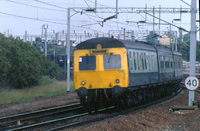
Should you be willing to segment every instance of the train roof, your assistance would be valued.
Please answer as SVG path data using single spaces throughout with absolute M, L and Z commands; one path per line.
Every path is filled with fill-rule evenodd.
M 172 55 L 172 51 L 168 48 L 160 46 L 156 46 L 155 48 L 156 48 L 159 54 L 165 53 L 164 54 Z
M 180 53 L 176 51 L 172 51 L 168 48 L 160 46 L 156 46 L 137 41 L 135 42 L 124 40 L 112 38 L 104 37 L 98 37 L 100 38 L 95 38 L 84 41 L 79 44 L 75 47 L 76 50 L 91 49 L 95 49 L 97 48 L 97 44 L 101 44 L 102 48 L 118 48 L 123 47 L 127 49 L 133 49 L 144 50 L 155 51 L 156 53 L 156 49 L 160 54 L 166 54 L 170 55 L 174 54 L 175 55 L 180 55 L 181 57 L 181 53 Z
M 102 48 L 118 48 L 122 47 L 136 49 L 147 50 L 156 51 L 156 50 L 153 46 L 146 44 L 145 44 L 141 42 L 135 42 L 124 40 L 117 39 L 105 37 L 98 37 L 100 38 L 95 38 L 84 41 L 79 44 L 75 47 L 76 50 L 87 49 L 95 49 L 97 48 L 97 44 L 101 44 Z
M 177 51 L 173 51 L 174 56 L 175 55 L 182 56 L 182 54 L 181 53 Z

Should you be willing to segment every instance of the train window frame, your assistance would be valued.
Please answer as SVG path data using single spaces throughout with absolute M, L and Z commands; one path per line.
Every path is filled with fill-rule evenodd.
M 91 56 L 85 55 L 87 56 L 79 56 L 79 71 L 85 71 L 96 70 L 96 56 Z M 86 65 L 87 62 L 87 67 Z
M 169 61 L 165 61 L 165 68 L 169 69 L 170 65 L 169 66 Z
M 164 62 L 164 58 L 161 54 L 161 56 L 159 56 L 160 60 L 160 68 L 163 69 L 165 68 Z
M 151 54 L 151 63 L 152 61 L 151 65 L 152 63 L 151 67 L 151 71 L 155 70 L 154 69 L 154 55 Z
M 137 54 L 137 69 L 140 70 L 140 56 L 138 55 L 140 55 L 138 51 Z
M 171 65 L 172 70 L 173 68 L 173 63 L 174 62 L 170 61 Z
M 157 62 L 156 52 L 147 51 L 139 50 L 130 50 L 132 49 L 128 50 L 128 60 L 132 60 L 132 62 L 131 62 L 129 62 L 129 71 L 132 73 L 134 72 L 135 73 L 139 73 L 143 71 L 152 72 L 153 72 L 157 71 L 158 67 Z M 130 68 L 131 63 L 133 64 L 133 70 L 130 69 L 131 67 Z M 131 54 L 132 52 L 131 59 L 130 59 L 129 55 L 131 51 Z
M 147 64 L 146 53 L 144 53 L 144 58 L 145 70 L 147 70 Z
M 140 58 L 142 66 L 142 70 L 144 70 L 144 58 L 143 54 L 145 53 L 141 52 Z
M 135 53 L 133 50 L 133 58 L 134 66 L 134 70 L 137 70 L 136 64 L 137 66 Z
M 111 54 L 107 55 L 103 55 L 103 64 L 104 70 L 110 70 L 121 69 L 122 65 L 121 60 L 121 55 L 119 54 Z M 112 63 L 113 62 L 121 62 L 119 63 L 114 63 L 111 65 L 105 64 L 108 63 Z M 114 60 L 117 56 L 119 59 L 118 60 Z M 110 62 L 105 62 L 108 61 Z M 108 56 L 108 60 L 107 58 Z M 111 60 L 113 61 L 110 61 Z
M 169 57 L 168 56 L 164 56 L 164 67 L 165 69 L 169 69 Z
M 129 63 L 130 71 L 134 70 L 133 69 L 133 60 L 132 53 L 133 52 L 129 51 Z

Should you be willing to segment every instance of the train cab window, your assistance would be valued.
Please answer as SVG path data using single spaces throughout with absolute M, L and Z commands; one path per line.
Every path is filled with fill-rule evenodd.
M 95 70 L 96 68 L 96 56 L 80 56 L 79 59 L 79 70 Z
M 121 56 L 119 55 L 115 55 L 112 54 L 108 55 L 104 55 L 103 57 L 104 65 L 104 69 L 120 69 L 121 67 Z

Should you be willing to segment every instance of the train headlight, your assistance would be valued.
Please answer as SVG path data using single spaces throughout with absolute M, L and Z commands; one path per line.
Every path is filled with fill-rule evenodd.
M 121 82 L 119 81 L 121 80 L 117 79 L 114 81 L 118 84 Z
M 81 85 L 85 85 L 86 83 L 87 82 L 83 81 L 82 80 Z

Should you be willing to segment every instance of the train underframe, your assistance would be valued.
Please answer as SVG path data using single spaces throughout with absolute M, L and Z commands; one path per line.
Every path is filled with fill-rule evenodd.
M 181 80 L 176 80 L 178 81 L 173 81 L 164 83 L 160 83 L 147 85 L 143 85 L 135 87 L 132 87 L 122 88 L 123 93 L 117 94 L 118 95 L 114 94 L 114 93 L 112 89 L 94 89 L 88 90 L 88 95 L 85 97 L 81 97 L 80 100 L 81 103 L 85 108 L 86 109 L 90 111 L 94 110 L 96 111 L 101 108 L 105 108 L 111 106 L 115 106 L 118 108 L 125 108 L 134 106 L 134 105 L 147 103 L 151 101 L 157 100 L 164 97 L 171 95 L 173 92 L 177 92 L 180 88 L 181 86 L 180 84 Z

